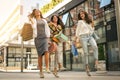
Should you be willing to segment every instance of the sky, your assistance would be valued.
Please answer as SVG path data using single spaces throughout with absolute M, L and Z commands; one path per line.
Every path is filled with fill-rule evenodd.
M 5 22 L 8 17 L 13 11 L 16 7 L 18 5 L 20 5 L 20 1 L 22 0 L 0 0 L 0 28 L 4 22 L 4 20 Z M 44 4 L 48 2 L 49 1 L 51 0 L 39 0 L 41 4 Z M 44 5 L 40 5 L 40 7 L 42 6 Z
M 0 0 L 0 26 L 1 26 L 3 22 L 7 19 L 10 13 L 12 13 L 12 11 L 16 8 L 14 7 L 18 5 L 20 0 Z M 13 3 L 14 3 L 14 4 L 13 5 Z

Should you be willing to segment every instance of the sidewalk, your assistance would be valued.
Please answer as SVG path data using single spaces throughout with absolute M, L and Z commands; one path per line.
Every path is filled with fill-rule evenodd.
M 90 72 L 94 75 L 102 76 L 106 75 L 105 76 L 107 75 L 108 76 L 120 76 L 120 71 L 98 71 L 94 72 Z M 0 72 L 7 72 L 5 73 L 9 72 L 13 73 L 11 72 L 16 72 L 21 73 L 21 72 L 20 68 L 16 68 L 12 69 L 13 68 L 9 68 L 5 69 L 0 69 Z M 39 70 L 30 70 L 24 69 L 23 72 L 28 72 L 32 73 L 33 72 L 37 72 L 38 74 Z M 69 71 L 71 72 L 84 73 L 86 72 L 83 71 Z M 64 72 L 70 72 L 68 71 L 61 71 Z M 44 70 L 43 70 L 44 72 L 46 71 Z M 61 72 L 60 71 L 60 73 L 61 73 Z
M 91 77 L 87 76 L 85 72 L 81 71 L 76 71 L 78 72 L 74 71 L 62 71 L 64 72 L 60 72 L 57 74 L 61 77 L 58 78 L 54 77 L 55 76 L 51 73 L 49 74 L 45 72 L 44 73 L 45 78 L 42 80 L 120 80 L 120 71 L 116 71 L 104 72 L 91 72 L 92 76 Z M 41 78 L 39 76 L 39 72 L 35 71 L 37 72 L 30 71 L 32 72 L 28 71 L 30 72 L 0 72 L 0 80 L 41 80 Z

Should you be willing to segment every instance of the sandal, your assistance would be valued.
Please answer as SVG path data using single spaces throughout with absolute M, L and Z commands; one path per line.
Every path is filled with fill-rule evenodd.
M 58 74 L 55 72 L 53 72 L 53 75 L 57 78 L 59 78 Z
M 98 71 L 99 70 L 98 65 L 96 65 L 94 66 L 96 71 Z
M 55 67 L 53 74 L 57 79 L 59 77 L 57 73 L 57 69 Z
M 40 78 L 44 78 L 44 74 L 41 72 L 40 74 Z
M 47 71 L 45 72 L 50 73 L 50 70 L 48 69 L 45 70 Z
M 90 66 L 86 65 L 86 72 L 88 76 L 91 76 L 89 67 Z

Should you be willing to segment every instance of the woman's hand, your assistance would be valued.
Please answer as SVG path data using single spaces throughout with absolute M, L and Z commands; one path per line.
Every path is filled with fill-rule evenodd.
M 75 42 L 77 42 L 78 37 L 76 35 L 75 38 Z
M 34 24 L 34 22 L 31 16 L 28 16 L 29 21 L 33 24 Z

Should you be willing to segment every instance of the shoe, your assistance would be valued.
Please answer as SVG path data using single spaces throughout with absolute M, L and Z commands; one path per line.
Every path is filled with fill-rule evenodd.
M 48 73 L 52 72 L 48 69 L 46 69 L 46 72 Z
M 94 66 L 96 71 L 98 71 L 99 70 L 98 65 L 96 65 Z
M 44 78 L 44 74 L 42 73 L 40 73 L 40 78 Z
M 97 72 L 99 70 L 99 66 L 98 68 L 99 61 L 97 59 L 95 62 L 95 66 L 94 67 Z
M 57 79 L 59 77 L 57 73 L 57 68 L 54 68 L 53 74 Z
M 88 76 L 91 76 L 89 67 L 90 66 L 86 65 L 86 72 Z
M 66 68 L 63 67 L 58 70 L 60 71 L 66 71 Z
M 59 77 L 57 73 L 58 72 L 53 72 L 53 74 L 56 78 L 60 78 Z
M 87 75 L 90 76 L 91 76 L 90 72 L 88 71 L 86 71 Z

